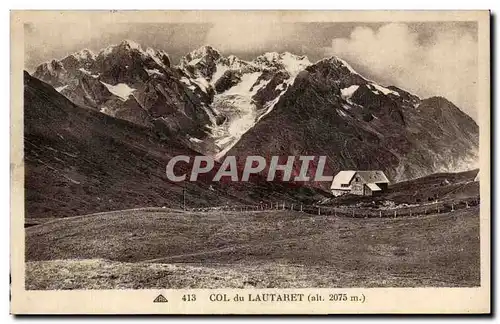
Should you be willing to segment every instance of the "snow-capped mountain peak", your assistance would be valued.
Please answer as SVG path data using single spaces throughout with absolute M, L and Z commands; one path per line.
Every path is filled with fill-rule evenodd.
M 211 46 L 209 45 L 205 45 L 191 52 L 190 55 L 193 57 L 200 57 L 209 55 L 210 56 L 221 56 L 220 52 Z
M 96 56 L 96 54 L 89 49 L 83 49 L 79 51 L 72 54 L 70 55 L 79 61 L 82 61 L 95 60 Z
M 168 53 L 162 50 L 156 50 L 150 47 L 148 47 L 145 52 L 147 56 L 151 57 L 155 62 L 155 63 L 164 68 L 166 68 L 170 66 L 170 59 Z
M 142 51 L 142 48 L 140 44 L 132 40 L 126 39 L 119 44 L 119 46 L 131 49 L 135 49 L 141 51 Z
M 286 52 L 284 53 L 280 54 L 280 61 L 281 63 L 288 72 L 293 76 L 297 75 L 300 71 L 304 70 L 307 66 L 311 65 L 311 63 L 307 57 L 305 56 L 299 56 Z
M 278 60 L 280 56 L 279 53 L 275 52 L 267 52 L 263 54 L 256 59 L 257 61 L 261 58 L 263 60 L 270 62 L 274 62 Z
M 98 56 L 103 56 L 105 57 L 117 52 L 123 51 L 126 52 L 132 51 L 136 51 L 146 56 L 147 54 L 142 48 L 140 44 L 134 41 L 125 39 L 127 40 L 124 40 L 118 44 L 111 45 L 99 51 Z
M 359 74 L 359 73 L 353 69 L 351 65 L 344 60 L 336 56 L 333 56 L 328 59 L 328 60 L 333 63 L 339 64 L 342 66 L 343 66 L 349 70 L 349 72 L 360 75 Z
M 46 63 L 41 66 L 45 67 L 49 72 L 53 72 L 55 71 L 64 69 L 64 67 L 62 63 L 60 61 L 56 60 L 52 60 L 52 61 Z
M 240 61 L 240 59 L 234 55 L 230 54 L 232 55 L 230 55 L 227 57 L 228 61 L 229 62 L 231 63 L 229 64 L 233 64 L 235 62 Z
M 208 45 L 206 45 L 192 51 L 185 56 L 181 60 L 181 65 L 195 65 L 202 61 L 208 63 L 213 62 L 217 60 L 222 56 L 219 51 Z
M 259 56 L 253 61 L 256 65 L 264 68 L 277 69 L 284 69 L 294 78 L 299 72 L 303 70 L 311 64 L 310 60 L 305 56 L 300 56 L 287 52 L 280 53 L 274 52 L 269 52 Z

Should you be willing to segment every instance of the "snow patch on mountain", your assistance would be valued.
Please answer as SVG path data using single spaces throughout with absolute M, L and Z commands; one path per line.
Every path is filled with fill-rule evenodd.
M 351 97 L 354 93 L 359 87 L 359 85 L 352 85 L 346 88 L 340 89 L 342 98 L 347 99 L 351 98 Z
M 249 98 L 241 97 L 237 97 L 232 103 L 236 105 L 241 109 L 238 112 L 238 117 L 233 119 L 233 120 L 228 126 L 228 132 L 231 138 L 239 139 L 247 131 L 253 126 L 255 122 L 256 114 L 251 102 L 247 100 Z
M 281 97 L 295 80 L 296 76 L 311 64 L 307 57 L 295 55 L 287 52 L 283 53 L 269 52 L 260 56 L 251 62 L 247 62 L 232 58 L 233 67 L 226 64 L 217 65 L 217 70 L 213 77 L 212 83 L 216 82 L 227 70 L 235 70 L 242 74 L 239 82 L 224 92 L 216 95 L 213 102 L 214 107 L 222 107 L 231 113 L 223 125 L 213 127 L 212 131 L 215 143 L 221 150 L 215 154 L 215 159 L 220 159 L 238 142 L 243 135 L 253 127 L 264 117 L 270 113 Z M 287 72 L 288 77 L 275 86 L 276 92 L 258 108 L 253 98 L 260 90 L 265 88 L 279 71 Z
M 223 125 L 213 128 L 213 133 L 215 137 L 215 142 L 222 150 L 215 155 L 216 160 L 223 157 L 231 147 L 235 145 L 241 137 L 245 133 L 254 126 L 257 120 L 257 109 L 252 97 L 262 87 L 268 82 L 260 82 L 255 84 L 263 72 L 248 73 L 243 75 L 240 82 L 222 94 L 217 94 L 214 98 L 214 107 L 224 107 L 231 112 L 227 120 Z
M 199 77 L 193 80 L 192 80 L 200 89 L 206 93 L 208 93 L 208 89 L 210 86 L 210 85 L 203 77 Z
M 287 71 L 291 76 L 293 78 L 311 64 L 307 57 L 299 57 L 288 52 L 284 53 L 280 55 L 281 62 Z
M 56 87 L 55 90 L 59 92 L 60 92 L 67 88 L 69 86 L 67 85 L 63 85 L 65 86 Z
M 201 61 L 201 58 L 196 58 L 192 60 L 187 63 L 188 65 L 192 65 L 193 66 L 197 64 Z
M 379 91 L 385 95 L 392 94 L 398 96 L 400 96 L 401 95 L 397 92 L 384 87 L 379 85 L 375 83 L 371 83 L 371 87 L 372 86 Z
M 348 117 L 348 115 L 343 111 L 339 109 L 336 109 L 336 110 L 340 116 L 341 115 L 343 117 Z
M 224 146 L 229 143 L 232 139 L 231 137 L 224 137 L 217 139 L 215 142 L 215 144 L 221 147 Z
M 276 104 L 284 93 L 286 92 L 284 91 L 282 91 L 277 97 L 272 100 L 268 102 L 264 105 L 264 111 L 257 119 L 256 123 L 260 121 L 260 120 L 271 112 Z
M 148 74 L 149 76 L 157 74 L 156 75 L 164 76 L 163 75 L 165 74 L 161 73 L 158 69 L 149 69 L 145 68 L 145 70 Z
M 119 83 L 115 85 L 113 85 L 100 81 L 111 93 L 119 97 L 124 101 L 126 101 L 129 97 L 136 89 L 132 88 L 128 85 L 123 83 Z
M 188 137 L 189 141 L 195 143 L 199 143 L 203 142 L 201 139 L 189 136 Z
M 216 65 L 216 70 L 212 77 L 211 81 L 209 82 L 213 85 L 222 77 L 225 72 L 229 70 L 229 67 L 226 65 L 219 62 Z
M 257 86 L 252 89 L 252 87 L 260 76 L 261 76 L 262 72 L 253 72 L 255 73 L 251 73 L 245 74 L 243 75 L 240 82 L 225 92 L 224 95 L 228 95 L 237 94 L 247 97 L 251 97 L 258 90 Z
M 78 70 L 81 72 L 93 77 L 94 78 L 98 78 L 99 76 L 100 75 L 96 75 L 92 74 L 93 73 L 89 71 L 84 68 L 79 68 Z

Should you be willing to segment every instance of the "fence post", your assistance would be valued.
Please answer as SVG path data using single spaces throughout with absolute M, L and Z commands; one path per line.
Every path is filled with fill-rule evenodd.
M 184 186 L 183 188 L 183 192 L 182 190 L 183 198 L 183 210 L 186 211 L 186 190 Z
M 452 206 L 451 211 L 454 211 L 454 203 L 452 203 Z
M 437 208 L 437 212 L 439 215 L 440 210 L 438 205 Z
M 320 207 L 318 207 L 318 215 L 321 215 Z
M 466 203 L 466 208 L 470 208 L 469 207 L 468 201 L 464 202 Z
M 300 208 L 300 212 L 303 212 L 303 205 L 301 202 Z
M 291 204 L 290 210 L 292 210 L 293 212 L 294 204 Z
M 394 210 L 394 218 L 398 217 L 397 216 L 397 212 L 398 211 Z
M 283 202 L 282 209 L 285 210 L 285 202 Z
M 382 216 L 382 211 L 380 209 L 379 214 L 380 219 Z
M 410 208 L 410 217 L 412 217 L 412 210 Z

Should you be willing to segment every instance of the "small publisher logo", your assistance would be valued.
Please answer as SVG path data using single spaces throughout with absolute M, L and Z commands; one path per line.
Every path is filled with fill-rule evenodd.
M 161 294 L 157 296 L 153 301 L 155 303 L 165 303 L 169 301 Z

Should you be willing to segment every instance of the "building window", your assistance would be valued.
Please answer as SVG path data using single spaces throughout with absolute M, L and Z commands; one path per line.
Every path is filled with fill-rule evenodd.
M 341 184 L 341 187 L 345 188 L 350 186 L 347 184 Z

